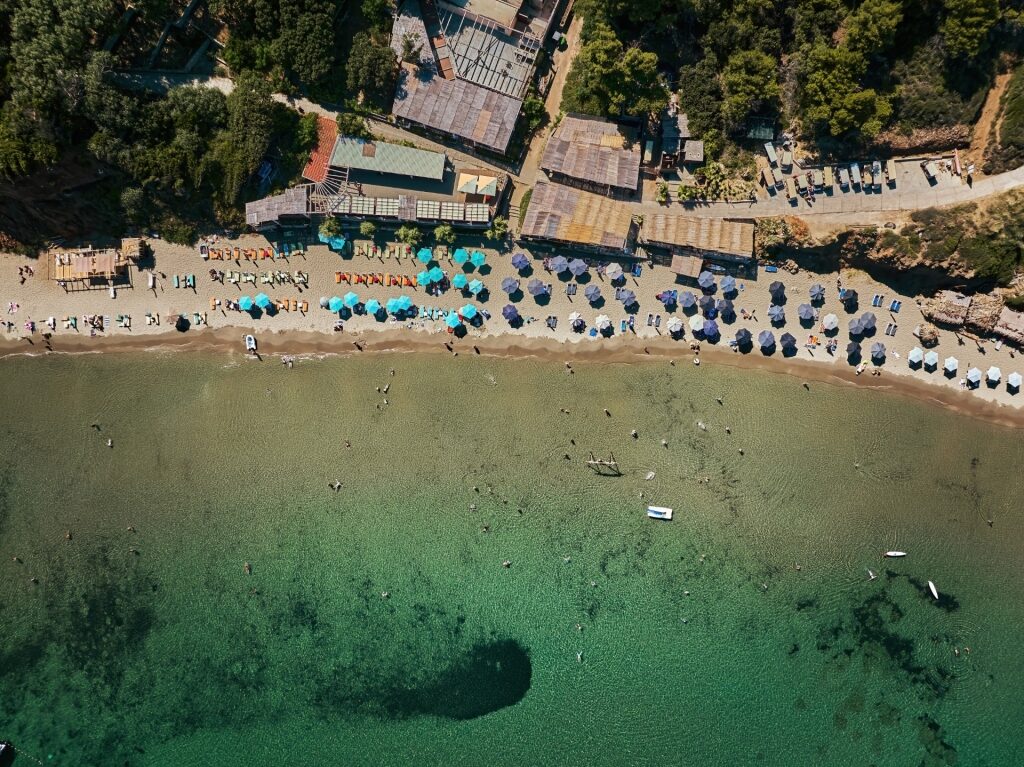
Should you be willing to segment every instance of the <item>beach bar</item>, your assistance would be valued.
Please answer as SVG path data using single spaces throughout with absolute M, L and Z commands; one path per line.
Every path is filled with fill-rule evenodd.
M 74 250 L 54 250 L 49 252 L 47 260 L 50 279 L 60 282 L 65 285 L 72 283 L 91 283 L 101 281 L 106 284 L 126 275 L 129 261 L 122 251 L 112 248 L 102 249 L 86 248 Z

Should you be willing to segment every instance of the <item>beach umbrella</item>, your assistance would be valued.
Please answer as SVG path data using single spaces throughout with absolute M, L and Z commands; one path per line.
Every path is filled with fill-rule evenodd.
M 766 349 L 774 347 L 776 342 L 773 334 L 767 330 L 762 330 L 758 336 L 758 343 L 760 347 Z
M 329 299 L 328 304 L 328 309 L 332 312 L 337 312 L 341 310 L 344 305 L 343 301 L 340 297 L 334 296 Z M 240 304 L 241 306 L 241 299 Z
M 271 300 L 267 294 L 261 292 L 255 297 L 254 301 L 257 306 L 262 309 L 266 310 L 271 304 Z
M 406 295 L 402 295 L 397 298 L 398 305 L 402 311 L 407 311 L 412 308 L 413 303 L 410 297 Z
M 466 275 L 462 273 L 457 273 L 452 279 L 452 286 L 457 289 L 461 290 L 466 288 L 469 281 Z
M 850 335 L 859 335 L 864 332 L 864 328 L 862 324 L 861 319 L 855 318 L 849 322 L 848 326 Z
M 815 310 L 808 304 L 801 304 L 798 308 L 797 312 L 799 319 L 807 321 L 815 319 Z
M 465 304 L 459 311 L 460 315 L 467 320 L 472 320 L 477 316 L 478 312 L 477 308 L 472 304 Z
M 243 311 L 251 311 L 254 305 L 254 302 L 252 297 L 246 295 L 240 297 L 238 301 L 239 308 Z M 331 299 L 332 303 L 337 299 Z M 332 309 L 332 311 L 337 311 L 337 309 Z M 340 305 L 339 303 L 338 309 L 340 309 Z
M 768 308 L 768 316 L 773 323 L 785 323 L 785 316 L 784 307 L 774 304 Z
M 546 285 L 540 280 L 535 278 L 528 283 L 527 289 L 530 294 L 536 297 L 546 293 L 547 289 Z
M 606 315 L 597 315 L 597 317 L 595 320 L 595 326 L 599 331 L 603 331 L 609 329 L 612 325 L 610 318 Z
M 780 281 L 773 281 L 769 287 L 769 292 L 773 299 L 777 302 L 777 300 L 785 296 L 785 286 Z
M 1002 374 L 1000 368 L 995 366 L 991 366 L 988 370 L 986 374 L 986 378 L 988 382 L 994 384 L 998 383 L 1001 379 Z
M 752 344 L 752 334 L 748 329 L 742 328 L 735 333 L 735 340 L 739 346 L 746 346 Z
M 704 322 L 702 318 L 697 315 L 695 315 L 689 319 L 689 326 L 692 331 L 697 332 L 702 331 Z
M 569 322 L 574 324 L 582 320 L 582 316 L 579 312 L 575 311 L 568 316 Z
M 944 359 L 944 370 L 952 374 L 956 372 L 959 364 L 957 359 L 951 356 Z
M 736 282 L 734 276 L 728 275 L 721 280 L 720 287 L 723 293 L 733 293 L 736 289 Z
M 939 359 L 939 355 L 934 351 L 928 351 L 924 356 L 924 364 L 926 367 L 933 368 L 937 367 Z
M 619 299 L 624 306 L 630 306 L 636 303 L 636 296 L 634 292 L 630 290 L 623 290 L 619 295 Z
M 1010 374 L 1007 378 L 1007 385 L 1010 389 L 1017 390 L 1021 389 L 1022 379 L 1021 374 L 1015 372 Z
M 576 258 L 569 262 L 568 266 L 570 273 L 576 277 L 579 277 L 588 271 L 588 266 L 582 259 Z
M 699 304 L 700 310 L 706 314 L 715 308 L 715 299 L 709 295 L 704 295 L 699 300 Z
M 462 325 L 462 321 L 459 317 L 455 312 L 451 312 L 446 316 L 445 322 L 448 328 L 454 329 L 459 327 Z
M 617 263 L 611 263 L 606 268 L 605 272 L 611 281 L 623 277 L 623 270 L 621 265 Z
M 377 315 L 381 309 L 381 305 L 379 301 L 375 299 L 371 299 L 365 303 L 364 309 L 368 315 Z
M 858 295 L 857 290 L 847 290 L 842 300 L 845 305 L 855 305 L 858 299 Z
M 786 332 L 781 335 L 779 341 L 780 345 L 785 348 L 795 348 L 797 344 L 797 339 L 790 333 Z
M 502 280 L 501 285 L 502 290 L 508 294 L 512 294 L 518 291 L 520 287 L 520 282 L 512 277 L 507 277 Z
M 466 263 L 469 259 L 469 255 L 468 251 L 464 248 L 459 248 L 455 250 L 453 255 L 453 259 L 456 264 L 462 265 Z
M 666 326 L 669 333 L 674 334 L 681 332 L 685 326 L 683 322 L 678 316 L 672 316 L 667 320 Z
M 907 355 L 908 364 L 913 365 L 922 363 L 924 358 L 924 352 L 918 347 L 914 347 Z
M 477 295 L 485 289 L 485 285 L 478 279 L 473 279 L 469 284 L 469 289 L 472 294 Z
M 430 284 L 430 276 L 428 271 L 422 271 L 417 274 L 416 281 L 418 285 L 423 286 Z
M 470 260 L 474 267 L 479 268 L 486 264 L 486 255 L 482 251 L 476 250 L 471 253 Z
M 874 328 L 876 324 L 876 318 L 874 314 L 870 312 L 865 312 L 860 319 L 861 324 L 864 330 L 870 330 Z
M 589 303 L 593 303 L 597 301 L 601 298 L 601 293 L 600 288 L 596 285 L 590 285 L 584 290 L 584 294 Z
M 356 306 L 359 302 L 359 296 L 355 293 L 350 291 L 345 294 L 343 301 L 343 305 L 351 309 Z
M 329 305 L 329 299 L 326 297 L 321 297 L 319 300 L 319 304 L 320 308 L 327 309 Z
M 685 291 L 679 298 L 679 304 L 682 308 L 686 309 L 694 307 L 697 304 L 698 300 L 695 294 L 689 291 Z
M 556 256 L 549 261 L 548 268 L 557 274 L 568 270 L 568 260 L 561 256 Z
M 424 264 L 429 263 L 433 259 L 433 255 L 431 249 L 426 247 L 418 249 L 416 256 L 417 260 Z
M 709 338 L 713 338 L 719 336 L 719 330 L 716 320 L 708 319 L 703 324 L 702 330 L 704 335 Z
M 675 291 L 664 291 L 661 293 L 657 294 L 656 298 L 666 307 L 675 304 L 677 301 L 677 297 Z
M 386 311 L 391 314 L 398 314 L 401 310 L 400 306 L 396 298 L 392 298 L 387 300 L 385 307 Z
M 705 290 L 712 288 L 715 284 L 714 275 L 709 271 L 702 271 L 697 278 L 697 282 L 698 286 Z
M 825 290 L 821 284 L 815 283 L 809 288 L 809 295 L 812 302 L 819 302 L 824 300 Z
M 975 385 L 981 382 L 982 375 L 981 370 L 975 367 L 970 369 L 966 375 L 966 378 L 968 382 Z
M 529 266 L 529 259 L 523 252 L 518 252 L 512 256 L 511 263 L 516 270 L 522 270 Z
M 509 304 L 502 309 L 502 315 L 508 322 L 513 322 L 519 318 L 519 313 L 515 305 Z
M 838 316 L 830 312 L 822 319 L 822 325 L 826 331 L 834 330 L 838 327 L 839 321 Z
M 877 360 L 884 360 L 886 356 L 886 347 L 880 342 L 875 342 L 870 349 L 871 358 Z
M 443 271 L 439 266 L 434 266 L 428 271 L 428 275 L 431 283 L 438 283 L 444 280 L 445 275 Z
M 849 342 L 846 348 L 847 356 L 851 358 L 855 358 L 859 356 L 861 352 L 861 345 L 856 342 Z

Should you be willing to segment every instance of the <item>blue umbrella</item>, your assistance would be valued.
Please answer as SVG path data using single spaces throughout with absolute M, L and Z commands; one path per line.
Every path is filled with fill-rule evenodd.
M 242 311 L 251 311 L 254 305 L 253 297 L 247 296 L 241 296 L 238 302 L 239 306 Z M 336 299 L 331 299 L 332 304 Z
M 272 303 L 270 298 L 264 293 L 259 293 L 255 298 L 255 304 L 262 309 L 267 309 Z
M 453 329 L 461 326 L 462 322 L 458 315 L 454 312 L 450 312 L 446 318 L 446 324 L 448 327 Z
M 736 282 L 734 276 L 728 275 L 721 280 L 720 287 L 723 293 L 730 293 L 736 291 Z
M 568 269 L 568 262 L 563 256 L 557 256 L 552 258 L 548 265 L 551 270 L 556 273 L 560 273 Z
M 530 264 L 529 259 L 523 252 L 518 252 L 512 257 L 511 262 L 512 266 L 517 270 L 523 270 Z
M 772 304 L 768 310 L 768 316 L 773 323 L 781 323 L 785 321 L 785 315 L 784 308 L 781 306 Z
M 872 346 L 870 351 L 872 359 L 882 360 L 885 359 L 886 353 L 886 347 L 880 342 L 875 342 Z
M 468 277 L 464 274 L 459 273 L 455 275 L 452 280 L 452 286 L 458 289 L 463 289 L 467 286 L 468 282 Z
M 351 308 L 355 307 L 359 302 L 359 296 L 355 293 L 350 291 L 346 293 L 343 299 L 343 303 L 345 307 Z
M 695 294 L 689 291 L 685 291 L 679 298 L 679 304 L 683 309 L 691 308 L 697 304 L 697 298 Z
M 401 310 L 406 311 L 411 308 L 413 303 L 410 297 L 406 295 L 401 295 L 396 299 Z
M 849 322 L 848 328 L 850 335 L 859 335 L 863 333 L 865 329 L 860 318 L 855 318 Z
M 634 292 L 630 290 L 623 290 L 619 295 L 619 299 L 622 303 L 624 307 L 626 306 L 630 306 L 636 303 L 636 296 Z
M 473 279 L 469 284 L 469 289 L 472 294 L 476 295 L 483 291 L 485 287 L 483 283 L 478 279 Z
M 341 310 L 344 305 L 342 299 L 336 296 L 333 297 L 328 300 L 328 309 L 332 312 L 337 312 Z
M 700 308 L 702 312 L 707 313 L 715 308 L 715 299 L 711 296 L 702 296 L 699 301 Z
M 374 315 L 378 314 L 381 308 L 380 302 L 376 299 L 372 299 L 366 302 L 365 307 L 366 312 L 370 315 Z
M 797 344 L 797 340 L 792 334 L 788 333 L 783 333 L 779 340 L 780 340 L 780 344 L 784 349 L 788 348 L 789 349 L 795 348 Z
M 519 313 L 515 306 L 511 304 L 508 304 L 502 310 L 502 315 L 507 321 L 512 322 L 519 318 Z
M 708 289 L 714 286 L 714 275 L 708 271 L 703 271 L 699 274 L 697 282 L 702 289 Z
M 860 318 L 861 324 L 865 330 L 869 330 L 874 328 L 876 323 L 876 319 L 874 314 L 869 312 L 865 312 Z
M 600 288 L 596 285 L 590 285 L 584 290 L 584 294 L 589 303 L 593 303 L 597 301 L 601 298 L 601 293 Z
M 719 314 L 726 318 L 734 314 L 734 310 L 733 301 L 726 299 L 720 299 L 716 302 L 715 307 Z
M 421 263 L 426 264 L 430 262 L 433 258 L 433 254 L 429 248 L 423 247 L 418 250 L 416 256 Z
M 476 249 L 471 255 L 470 259 L 472 264 L 476 267 L 482 267 L 486 262 L 486 257 L 484 253 Z
M 538 279 L 533 279 L 528 284 L 527 289 L 530 294 L 536 297 L 547 292 L 547 288 L 545 284 Z
M 813 308 L 808 304 L 801 304 L 798 308 L 798 317 L 802 320 L 811 320 L 815 319 L 815 313 Z
M 471 320 L 477 316 L 478 312 L 477 308 L 472 304 L 466 304 L 459 310 L 459 314 L 464 318 L 468 320 Z
M 430 269 L 428 273 L 429 278 L 432 283 L 436 283 L 441 282 L 444 278 L 444 273 L 439 267 L 435 266 Z
M 507 277 L 502 280 L 501 287 L 504 292 L 511 294 L 519 290 L 520 282 L 512 277 Z
M 825 289 L 821 284 L 815 283 L 809 290 L 809 295 L 813 303 L 814 302 L 819 302 L 824 300 L 825 293 Z
M 467 250 L 463 248 L 458 248 L 454 253 L 453 258 L 454 262 L 460 265 L 465 264 L 469 259 L 469 254 Z
M 752 339 L 752 334 L 748 329 L 743 328 L 736 332 L 735 337 L 738 345 L 743 346 L 750 344 Z
M 578 277 L 587 272 L 588 268 L 587 264 L 581 259 L 576 258 L 569 262 L 568 267 L 569 271 L 575 276 Z
M 785 286 L 779 281 L 773 281 L 769 287 L 769 291 L 772 297 L 776 300 L 785 295 Z
M 719 330 L 717 323 L 713 320 L 709 319 L 704 322 L 703 327 L 703 333 L 706 337 L 711 338 L 718 336 Z
M 398 302 L 396 298 L 391 298 L 386 302 L 385 307 L 387 312 L 393 314 L 398 314 L 401 310 Z
M 758 336 L 758 343 L 760 347 L 767 349 L 775 346 L 775 339 L 773 334 L 767 330 L 762 330 Z
M 417 274 L 416 281 L 418 285 L 423 286 L 429 285 L 431 281 L 429 273 L 426 271 L 422 271 Z

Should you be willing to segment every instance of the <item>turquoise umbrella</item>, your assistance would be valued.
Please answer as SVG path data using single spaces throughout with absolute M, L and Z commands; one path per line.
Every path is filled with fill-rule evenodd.
M 412 300 L 409 296 L 405 295 L 400 295 L 396 300 L 398 303 L 400 310 L 404 311 L 408 311 L 412 306 Z
M 441 282 L 444 278 L 444 273 L 439 267 L 435 266 L 430 269 L 428 273 L 430 281 L 433 283 Z
M 464 318 L 468 320 L 471 320 L 477 315 L 478 311 L 473 304 L 466 304 L 459 310 L 459 314 Z
M 452 286 L 460 290 L 466 288 L 468 283 L 468 277 L 464 274 L 456 274 L 452 280 Z
M 343 304 L 350 309 L 356 306 L 359 302 L 359 298 L 357 294 L 349 290 L 345 295 L 343 299 Z
M 478 279 L 474 279 L 469 285 L 469 291 L 475 295 L 480 293 L 485 287 L 483 283 Z
M 238 302 L 239 306 L 242 311 L 249 311 L 253 309 L 254 303 L 252 297 L 248 296 L 241 296 Z
M 271 305 L 271 301 L 269 297 L 264 293 L 259 293 L 255 298 L 255 304 L 262 309 L 267 309 Z
M 328 307 L 331 312 L 339 312 L 344 305 L 342 299 L 336 296 L 330 298 L 328 303 Z
M 479 267 L 483 266 L 486 262 L 486 257 L 484 253 L 480 251 L 473 251 L 471 257 L 471 261 L 474 266 Z
M 422 271 L 417 274 L 416 281 L 419 286 L 425 286 L 431 283 L 430 274 L 426 271 Z
M 461 265 L 466 263 L 469 259 L 469 254 L 466 249 L 462 248 L 458 248 L 454 253 L 453 258 L 456 263 Z
M 386 301 L 386 311 L 392 314 L 395 314 L 401 311 L 401 309 L 398 303 L 398 299 L 393 298 Z
M 462 322 L 459 317 L 456 313 L 452 312 L 447 316 L 446 321 L 446 325 L 450 328 L 456 328 L 462 325 Z
M 372 299 L 365 303 L 365 309 L 368 314 L 372 315 L 376 315 L 380 311 L 381 307 L 380 303 L 376 299 Z
M 433 258 L 433 254 L 429 248 L 424 247 L 419 249 L 417 253 L 417 258 L 421 263 L 426 264 L 430 262 Z

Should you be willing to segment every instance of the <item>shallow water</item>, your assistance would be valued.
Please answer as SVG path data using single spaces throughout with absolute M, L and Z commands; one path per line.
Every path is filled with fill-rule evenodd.
M 1023 762 L 1023 661 L 1017 649 L 1024 611 L 1021 580 L 1024 435 L 887 395 L 816 384 L 808 392 L 789 376 L 702 366 L 576 364 L 575 375 L 549 362 L 403 355 L 300 361 L 294 369 L 227 356 L 134 354 L 0 362 L 0 690 L 0 734 L 46 764 L 212 765 L 287 764 L 726 764 L 1017 765 Z M 623 476 L 599 476 L 582 463 L 590 453 L 619 460 Z M 675 508 L 675 520 L 664 524 L 644 518 L 646 501 Z M 892 547 L 910 552 L 902 561 L 881 558 Z M 926 592 L 929 578 L 942 593 L 937 603 Z

